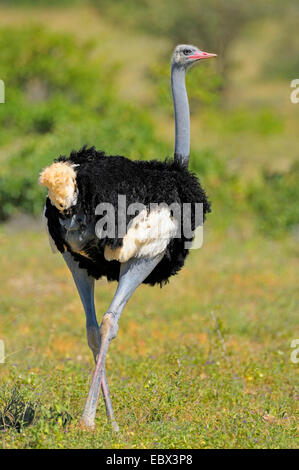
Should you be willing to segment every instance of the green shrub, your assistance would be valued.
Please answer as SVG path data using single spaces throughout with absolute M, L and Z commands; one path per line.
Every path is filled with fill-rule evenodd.
M 298 2 L 295 2 L 290 5 L 288 12 L 284 16 L 279 19 L 279 23 L 285 26 L 282 28 L 278 29 L 278 33 L 271 48 L 271 52 L 264 64 L 264 70 L 266 78 L 275 79 L 281 79 L 290 81 L 298 77 L 299 67 L 299 58 L 298 53 L 299 43 L 298 30 L 299 8 Z
M 47 134 L 36 139 L 31 139 L 23 146 L 22 150 L 14 153 L 6 159 L 0 170 L 0 221 L 20 211 L 36 214 L 41 213 L 45 198 L 45 190 L 39 187 L 37 181 L 41 169 L 52 162 L 58 155 L 68 155 L 72 149 L 78 149 L 85 144 L 94 145 L 99 149 L 103 149 L 109 154 L 125 154 L 129 157 L 136 158 L 159 158 L 167 155 L 165 146 L 156 142 L 152 137 L 152 128 L 147 122 L 147 118 L 131 109 L 118 107 L 119 115 L 108 115 L 103 123 L 97 121 L 88 117 L 82 122 L 70 125 L 66 124 L 62 126 L 53 134 Z
M 265 172 L 262 180 L 260 184 L 251 185 L 248 192 L 248 202 L 254 210 L 257 216 L 258 226 L 261 232 L 267 235 L 278 237 L 287 231 L 296 230 L 299 226 L 299 187 L 298 183 L 299 173 L 299 163 L 295 162 L 287 173 L 272 173 Z
M 37 184 L 38 175 L 41 169 L 61 154 L 69 154 L 72 149 L 88 144 L 113 154 L 123 154 L 133 158 L 162 158 L 167 156 L 168 150 L 166 146 L 155 138 L 153 125 L 148 113 L 132 104 L 123 102 L 118 98 L 113 77 L 117 75 L 118 66 L 108 66 L 104 57 L 93 58 L 93 43 L 77 44 L 72 36 L 53 34 L 41 28 L 32 27 L 18 30 L 10 29 L 2 30 L 0 34 L 0 49 L 1 77 L 6 85 L 6 104 L 0 107 L 0 137 L 2 145 L 12 143 L 14 139 L 18 139 L 18 149 L 4 156 L 0 170 L 0 219 L 2 220 L 19 211 L 24 211 L 37 214 L 41 211 L 44 200 L 44 192 Z
M 71 36 L 54 34 L 36 27 L 21 29 L 3 29 L 0 33 L 0 49 L 1 79 L 6 83 L 6 105 L 0 107 L 0 134 L 1 142 L 7 140 L 7 135 L 25 133 L 44 133 L 52 131 L 62 123 L 76 119 L 80 119 L 80 113 L 88 110 L 96 114 L 96 106 L 104 109 L 111 100 L 113 92 L 113 70 L 106 65 L 101 57 L 97 60 L 91 58 L 93 45 L 89 42 L 78 47 Z
M 265 15 L 273 14 L 273 9 L 266 0 L 253 0 L 249 2 L 237 0 L 187 0 L 183 2 L 179 0 L 129 0 L 125 2 L 121 0 L 91 0 L 102 14 L 104 12 L 118 24 L 126 24 L 131 28 L 135 28 L 153 35 L 163 36 L 175 43 L 192 43 L 210 51 L 219 53 L 218 64 L 218 69 L 224 72 L 229 62 L 228 53 L 233 42 L 243 33 L 244 29 L 249 22 Z
M 114 77 L 120 72 L 118 65 L 108 66 L 104 56 L 94 57 L 93 43 L 77 44 L 71 35 L 53 34 L 41 28 L 32 27 L 21 29 L 4 29 L 0 35 L 0 62 L 2 66 L 2 77 L 6 84 L 6 104 L 0 107 L 0 136 L 2 144 L 7 144 L 8 151 L 2 158 L 0 169 L 0 220 L 4 220 L 20 211 L 37 215 L 41 213 L 45 198 L 45 190 L 37 185 L 38 176 L 42 168 L 49 164 L 60 155 L 68 155 L 72 149 L 77 149 L 85 145 L 93 145 L 109 154 L 121 154 L 133 159 L 162 159 L 171 155 L 173 149 L 155 137 L 154 126 L 150 113 L 137 105 L 119 100 Z M 234 202 L 235 180 L 228 174 L 225 163 L 212 149 L 193 149 L 190 161 L 191 170 L 201 175 L 213 194 L 213 199 L 231 208 Z M 187 77 L 192 110 L 199 106 L 209 106 L 218 103 L 220 80 L 213 66 L 206 65 L 205 74 L 200 66 Z M 156 87 L 158 97 L 155 106 L 167 113 L 173 113 L 169 85 L 169 65 L 161 67 L 156 65 L 151 71 L 151 77 Z M 17 138 L 17 145 L 12 144 Z
M 254 132 L 263 135 L 271 135 L 280 133 L 283 131 L 284 123 L 282 118 L 270 108 L 266 108 L 264 109 L 252 110 L 240 109 L 230 113 L 224 121 L 224 130 L 228 132 Z

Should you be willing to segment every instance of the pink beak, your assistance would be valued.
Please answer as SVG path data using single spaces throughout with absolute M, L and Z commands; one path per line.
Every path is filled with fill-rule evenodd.
M 206 59 L 210 58 L 218 56 L 216 55 L 218 54 L 210 53 L 198 50 L 194 55 L 190 55 L 189 58 L 194 59 Z

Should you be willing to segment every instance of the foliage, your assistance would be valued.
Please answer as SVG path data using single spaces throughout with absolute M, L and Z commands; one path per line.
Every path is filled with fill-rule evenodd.
M 251 185 L 248 194 L 248 200 L 258 216 L 258 228 L 265 234 L 271 234 L 277 236 L 281 235 L 287 230 L 299 230 L 299 207 L 298 203 L 299 197 L 299 187 L 298 183 L 299 173 L 299 162 L 295 162 L 287 172 L 283 173 L 273 173 L 265 172 L 262 180 L 259 185 Z
M 2 164 L 0 172 L 0 219 L 4 219 L 19 209 L 36 214 L 42 209 L 42 191 L 37 185 L 38 174 L 42 167 L 50 163 L 54 157 L 66 153 L 85 144 L 93 145 L 115 154 L 124 153 L 135 158 L 154 158 L 166 156 L 166 146 L 156 140 L 154 136 L 153 125 L 147 114 L 133 104 L 121 102 L 116 96 L 113 77 L 117 68 L 103 63 L 104 58 L 91 59 L 92 47 L 90 41 L 79 48 L 70 36 L 52 34 L 38 28 L 15 30 L 8 29 L 0 33 L 0 61 L 3 65 L 2 76 L 7 86 L 6 101 L 5 106 L 0 107 L 0 136 L 3 142 L 10 142 L 15 136 L 24 140 L 19 150 L 9 155 Z M 15 62 L 20 66 L 15 70 Z
M 41 212 L 45 193 L 37 184 L 39 171 L 56 157 L 84 145 L 94 145 L 110 154 L 122 154 L 135 159 L 163 158 L 172 154 L 172 147 L 156 136 L 156 131 L 161 121 L 165 119 L 170 127 L 173 112 L 169 87 L 169 69 L 168 58 L 161 57 L 148 70 L 145 79 L 149 79 L 154 91 L 152 100 L 146 108 L 133 101 L 129 103 L 118 97 L 117 89 L 122 70 L 119 63 L 106 60 L 106 48 L 99 49 L 95 40 L 80 41 L 70 34 L 53 33 L 40 27 L 3 28 L 0 32 L 0 50 L 1 78 L 6 84 L 6 104 L 0 106 L 1 165 L 0 170 L 0 220 L 4 220 L 21 211 L 37 215 Z M 246 107 L 237 106 L 232 109 L 226 109 L 222 93 L 223 79 L 215 67 L 216 62 L 210 61 L 194 69 L 186 76 L 193 120 L 199 113 L 203 126 L 213 128 L 219 139 L 233 137 L 241 141 L 245 133 L 252 138 L 277 136 L 284 133 L 284 119 L 272 106 Z M 213 195 L 213 207 L 222 214 L 238 214 L 240 209 L 254 211 L 260 217 L 260 203 L 257 194 L 263 192 L 262 186 L 268 184 L 266 178 L 262 179 L 261 188 L 257 189 L 255 205 L 246 196 L 248 192 L 237 173 L 229 168 L 227 162 L 230 158 L 230 148 L 223 152 L 206 143 L 192 146 L 191 169 L 201 175 L 209 194 Z M 133 17 L 138 18 L 139 9 L 150 7 L 145 0 L 138 7 L 130 0 L 127 4 L 128 9 L 137 7 Z M 271 222 L 267 224 L 268 234 L 276 227 L 276 215 Z M 280 223 L 281 230 L 288 231 L 293 222 Z M 195 4 L 183 13 L 191 15 Z M 267 191 L 268 198 L 274 197 L 275 191 Z M 286 203 L 281 212 L 289 211 Z M 159 8 L 157 3 L 153 2 L 152 8 Z M 175 2 L 173 15 L 179 6 Z M 268 218 L 275 214 L 268 210 Z M 116 2 L 120 13 L 122 7 Z M 155 116 L 159 117 L 156 125 Z M 286 213 L 285 220 L 290 220 Z
M 121 101 L 117 96 L 114 77 L 118 70 L 117 65 L 108 67 L 103 57 L 92 58 L 93 45 L 90 41 L 78 47 L 71 36 L 53 34 L 40 28 L 15 29 L 2 30 L 0 37 L 0 60 L 3 65 L 2 77 L 8 85 L 5 106 L 0 107 L 0 135 L 3 143 L 9 143 L 15 138 L 23 140 L 17 150 L 10 153 L 3 161 L 0 170 L 0 220 L 4 220 L 20 211 L 31 213 L 37 215 L 41 212 L 44 199 L 44 192 L 37 184 L 38 175 L 42 168 L 51 162 L 53 158 L 86 144 L 94 145 L 110 154 L 124 154 L 135 159 L 164 158 L 169 155 L 170 147 L 155 138 L 154 127 L 150 114 L 134 104 Z M 203 104 L 208 105 L 217 101 L 219 78 L 212 68 L 208 74 L 211 80 L 207 80 L 202 72 L 190 77 L 189 88 L 191 92 L 192 105 Z M 167 89 L 168 99 L 164 109 L 170 112 L 171 100 L 169 90 L 169 70 L 166 74 L 166 68 L 153 68 L 152 78 L 156 87 L 161 79 L 157 94 L 159 98 Z M 202 163 L 206 157 L 205 150 L 194 153 L 193 169 L 201 169 L 202 174 L 218 171 L 219 159 L 213 154 L 208 164 Z M 163 110 L 163 98 L 161 104 L 158 97 L 158 107 Z M 15 72 L 15 60 L 20 65 Z M 202 84 L 198 88 L 198 80 Z
M 1 75 L 6 85 L 6 104 L 0 108 L 1 137 L 13 129 L 16 134 L 33 132 L 43 133 L 55 130 L 63 122 L 80 119 L 81 113 L 88 111 L 96 112 L 94 102 L 99 107 L 104 109 L 111 98 L 113 88 L 112 70 L 106 71 L 112 75 L 109 79 L 103 74 L 99 73 L 101 62 L 91 61 L 92 44 L 88 42 L 77 47 L 71 36 L 54 34 L 37 27 L 20 29 L 2 29 L 0 36 L 0 49 Z M 93 101 L 95 92 L 97 100 Z
M 298 52 L 299 44 L 298 32 L 299 10 L 298 2 L 283 20 L 285 24 L 285 28 L 278 33 L 273 44 L 272 51 L 264 66 L 265 75 L 270 78 L 286 79 L 290 81 L 295 78 L 298 78 L 299 64 Z
M 36 405 L 29 402 L 24 401 L 17 387 L 15 385 L 12 389 L 9 397 L 5 398 L 2 394 L 1 399 L 2 405 L 0 411 L 0 430 L 4 431 L 9 428 L 13 428 L 20 432 L 24 426 L 28 426 L 33 422 L 36 410 Z
M 283 130 L 283 120 L 281 116 L 271 108 L 256 109 L 258 110 L 240 109 L 229 112 L 223 124 L 223 129 L 227 132 L 233 133 L 244 132 L 254 132 L 264 136 L 276 134 L 280 134 Z
M 254 0 L 250 2 L 239 0 L 184 0 L 167 0 L 162 2 L 158 0 L 129 0 L 125 2 L 118 0 L 111 2 L 107 0 L 93 0 L 94 4 L 98 6 L 100 11 L 104 11 L 118 23 L 126 21 L 129 26 L 133 26 L 142 31 L 147 31 L 151 34 L 164 36 L 176 43 L 193 43 L 209 51 L 218 53 L 219 57 L 217 64 L 220 70 L 224 73 L 228 65 L 228 53 L 231 45 L 242 33 L 247 24 L 258 17 L 276 12 L 278 7 L 277 3 L 269 7 L 268 0 Z

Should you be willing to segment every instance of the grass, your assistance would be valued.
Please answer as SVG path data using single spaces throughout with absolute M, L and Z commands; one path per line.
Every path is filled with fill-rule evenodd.
M 79 430 L 78 423 L 91 379 L 93 360 L 86 342 L 83 311 L 72 280 L 60 255 L 51 255 L 45 233 L 29 230 L 20 232 L 8 227 L 1 227 L 2 268 L 1 272 L 0 337 L 5 341 L 6 363 L 0 365 L 2 414 L 16 387 L 23 406 L 36 411 L 30 424 L 2 428 L 0 444 L 2 448 L 268 448 L 293 448 L 298 446 L 295 436 L 297 431 L 296 408 L 298 401 L 298 365 L 292 363 L 290 343 L 296 336 L 298 300 L 296 258 L 299 249 L 290 238 L 279 242 L 232 232 L 220 236 L 210 232 L 209 226 L 203 249 L 192 253 L 184 270 L 163 289 L 140 287 L 123 313 L 118 336 L 111 346 L 107 362 L 107 368 L 116 415 L 121 431 L 115 436 L 107 423 L 103 402 L 99 402 L 95 432 Z M 96 289 L 96 302 L 99 320 L 107 307 L 116 286 L 99 280 Z

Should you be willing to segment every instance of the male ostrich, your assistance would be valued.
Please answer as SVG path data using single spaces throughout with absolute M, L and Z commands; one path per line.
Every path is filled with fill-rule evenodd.
M 91 148 L 84 147 L 78 152 L 73 151 L 68 158 L 62 156 L 41 172 L 39 183 L 48 188 L 45 212 L 50 239 L 62 254 L 74 278 L 85 312 L 88 344 L 93 353 L 96 366 L 81 422 L 85 426 L 93 428 L 100 388 L 103 394 L 108 418 L 115 429 L 119 430 L 114 417 L 106 376 L 105 360 L 109 344 L 118 332 L 118 321 L 125 305 L 137 287 L 142 283 L 153 285 L 158 283 L 162 285 L 182 268 L 188 252 L 186 242 L 192 241 L 196 226 L 195 205 L 200 202 L 204 214 L 211 209 L 205 193 L 195 175 L 188 171 L 190 144 L 190 120 L 188 99 L 185 84 L 185 71 L 193 64 L 216 55 L 204 52 L 191 45 L 178 45 L 175 49 L 171 63 L 171 81 L 175 118 L 175 149 L 174 160 L 133 161 L 121 156 L 108 156 Z M 97 321 L 94 303 L 94 280 L 106 275 L 107 281 L 118 280 L 118 288 L 99 328 Z M 190 203 L 191 236 L 178 231 L 184 223 L 170 207 L 174 203 L 182 207 L 183 203 Z M 99 203 L 105 203 L 116 210 L 115 219 L 103 214 L 99 208 Z M 119 217 L 121 210 L 118 206 L 120 195 L 125 196 L 125 220 Z M 117 233 L 107 234 L 107 225 L 111 222 Z M 143 207 L 136 216 L 136 202 Z

